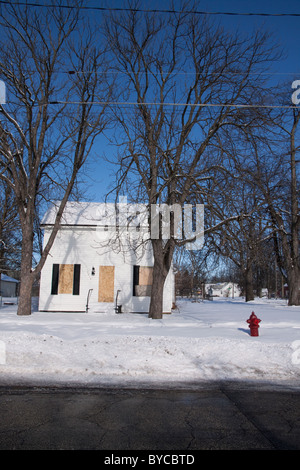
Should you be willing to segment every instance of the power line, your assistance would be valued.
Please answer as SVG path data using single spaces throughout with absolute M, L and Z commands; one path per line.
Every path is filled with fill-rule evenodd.
M 47 5 L 38 3 L 26 2 L 15 2 L 0 0 L 0 4 L 43 8 L 56 8 L 75 9 L 77 8 L 81 10 L 99 11 L 102 12 L 106 11 L 135 12 L 140 13 L 158 13 L 179 14 L 184 12 L 180 10 L 160 9 L 152 9 L 128 8 L 114 7 L 112 8 L 108 7 L 86 6 L 80 6 L 76 7 L 71 5 Z M 215 12 L 211 12 L 194 10 L 191 10 L 184 13 L 200 15 L 239 16 L 250 16 L 273 17 L 300 17 L 300 13 L 274 13 L 252 12 L 223 12 L 219 11 Z
M 89 70 L 85 71 L 63 70 L 58 70 L 53 73 L 63 73 L 71 75 L 78 74 L 97 74 L 102 75 L 100 74 L 109 75 L 127 75 L 127 72 L 119 71 L 97 71 Z M 275 76 L 280 75 L 300 75 L 300 71 L 298 72 L 247 72 L 248 75 L 255 75 L 266 76 L 270 75 Z M 201 75 L 201 72 L 197 72 L 177 71 L 169 73 L 168 71 L 162 73 L 159 75 L 191 75 L 195 76 Z M 244 72 L 233 72 L 227 71 L 229 72 L 224 72 L 224 75 L 242 75 Z M 220 75 L 220 72 L 209 72 L 204 74 L 208 76 L 215 75 Z M 143 75 L 150 74 L 150 72 L 141 72 L 135 72 L 139 75 Z M 35 72 L 29 70 L 27 72 Z
M 127 71 L 106 71 L 84 70 L 54 70 L 53 74 L 81 75 L 87 74 L 102 75 L 127 75 Z M 285 76 L 289 75 L 300 76 L 300 71 L 296 72 L 247 72 L 247 75 L 268 76 Z M 175 78 L 179 75 L 185 75 L 200 76 L 202 72 L 186 71 L 177 71 L 169 73 L 167 70 L 166 72 L 162 72 L 158 75 L 164 76 L 165 75 L 175 76 Z M 222 76 L 233 76 L 242 75 L 245 73 L 243 71 L 239 72 L 229 72 L 224 72 Z M 220 72 L 208 72 L 204 74 L 207 76 L 220 75 Z M 146 72 L 140 71 L 135 73 L 138 75 L 149 75 L 150 71 Z M 36 73 L 36 70 L 26 70 L 27 73 Z
M 41 104 L 44 105 L 54 105 L 59 104 L 64 105 L 68 104 L 79 105 L 89 104 L 87 105 L 124 106 L 151 106 L 190 107 L 198 108 L 201 107 L 228 107 L 243 108 L 280 109 L 300 109 L 300 106 L 290 105 L 271 105 L 249 104 L 222 103 L 198 103 L 194 104 L 190 103 L 176 103 L 168 102 L 164 103 L 156 102 L 145 102 L 141 103 L 137 102 L 109 102 L 97 101 L 93 102 L 75 101 L 49 101 L 51 102 Z

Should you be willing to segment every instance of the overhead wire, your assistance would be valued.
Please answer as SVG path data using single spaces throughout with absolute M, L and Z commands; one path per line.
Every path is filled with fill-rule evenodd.
M 77 9 L 89 11 L 98 11 L 102 12 L 107 11 L 116 11 L 148 13 L 159 13 L 178 14 L 183 13 L 183 11 L 174 9 L 157 9 L 135 8 L 113 7 L 107 7 L 91 6 L 83 5 L 79 6 L 69 5 L 61 4 L 63 5 L 53 4 L 45 4 L 22 1 L 19 2 L 15 1 L 0 0 L 0 4 L 7 5 L 24 6 L 28 7 L 49 8 L 54 8 Z M 257 12 L 253 12 L 211 11 L 207 11 L 192 10 L 185 12 L 187 13 L 199 15 L 213 15 L 236 16 L 250 16 L 273 17 L 300 17 L 300 13 L 273 13 Z
M 106 101 L 108 102 L 100 101 L 91 102 L 79 101 L 48 101 L 50 102 L 39 104 L 35 104 L 38 106 L 49 105 L 64 105 L 68 104 L 81 105 L 90 104 L 88 105 L 122 106 L 153 106 L 192 107 L 196 108 L 203 107 L 224 107 L 247 108 L 262 108 L 279 109 L 300 109 L 300 106 L 294 105 L 274 105 L 252 104 L 223 103 L 183 103 L 179 102 L 175 103 L 169 102 L 116 102 Z
M 45 4 L 23 1 L 17 2 L 0 0 L 0 5 L 10 5 L 31 7 L 44 8 L 58 8 L 88 10 L 101 12 L 110 11 L 128 12 L 128 11 L 144 13 L 160 13 L 177 14 L 184 13 L 180 10 L 170 9 L 151 9 L 135 8 L 113 7 L 103 7 L 83 5 L 79 6 L 60 4 Z M 203 107 L 224 107 L 247 108 L 263 108 L 300 109 L 295 105 L 270 105 L 248 104 L 220 103 L 201 103 L 197 104 L 187 103 L 162 103 L 150 102 L 146 103 L 130 102 L 93 102 L 94 105 L 132 106 L 142 105 L 153 106 L 160 106 Z M 227 12 L 215 11 L 217 12 L 205 11 L 191 10 L 186 12 L 191 14 L 206 15 L 246 16 L 279 17 L 300 17 L 300 13 L 274 13 L 252 12 Z M 43 104 L 48 104 L 52 105 L 57 104 L 72 104 L 76 105 L 83 104 L 91 104 L 91 102 L 63 101 L 52 101 Z M 108 72 L 86 71 L 77 71 L 70 70 L 66 71 L 58 71 L 55 73 L 77 74 L 92 73 L 97 74 L 108 73 Z M 265 72 L 261 75 L 295 75 L 299 72 Z M 176 72 L 176 74 L 191 74 L 194 72 Z M 227 72 L 231 75 L 236 75 L 240 72 Z M 120 73 L 118 72 L 109 72 L 110 73 Z M 217 74 L 217 72 L 211 72 L 213 73 Z

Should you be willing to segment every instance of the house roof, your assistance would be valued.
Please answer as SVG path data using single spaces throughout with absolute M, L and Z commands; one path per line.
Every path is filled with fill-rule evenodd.
M 118 225 L 126 225 L 128 222 L 130 217 L 135 217 L 138 213 L 139 221 L 146 220 L 145 216 L 147 216 L 146 205 L 138 204 L 117 203 L 80 202 L 68 201 L 65 207 L 61 221 L 61 226 L 100 226 L 104 225 L 113 226 L 117 225 L 116 217 L 118 217 Z M 56 201 L 48 210 L 45 214 L 41 222 L 41 226 L 53 225 L 59 205 Z
M 17 283 L 21 282 L 5 274 L 1 273 L 1 281 L 16 283 Z

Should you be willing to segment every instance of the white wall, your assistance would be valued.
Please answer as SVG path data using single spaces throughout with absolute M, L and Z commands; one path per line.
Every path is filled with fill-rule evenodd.
M 93 227 L 63 227 L 58 233 L 54 243 L 41 274 L 39 310 L 44 311 L 80 311 L 85 312 L 87 297 L 89 289 L 93 289 L 89 303 L 90 311 L 100 311 L 109 307 L 113 310 L 114 304 L 98 304 L 99 265 L 115 266 L 114 300 L 118 289 L 120 292 L 118 298 L 118 304 L 122 304 L 122 312 L 148 312 L 151 297 L 133 297 L 133 265 L 152 266 L 153 262 L 152 251 L 137 243 L 135 252 L 128 245 L 128 241 L 123 237 L 121 241 L 110 244 L 104 241 L 107 237 L 107 233 Z M 64 294 L 51 295 L 52 264 L 81 264 L 80 289 L 80 295 Z M 173 273 L 169 272 L 165 285 L 163 312 L 170 312 L 174 298 Z M 48 241 L 49 231 L 45 227 L 44 234 L 44 244 Z M 93 266 L 95 270 L 95 275 L 91 275 Z

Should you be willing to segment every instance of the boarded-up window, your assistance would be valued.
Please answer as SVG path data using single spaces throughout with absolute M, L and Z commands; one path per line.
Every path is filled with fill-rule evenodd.
M 73 292 L 73 283 L 74 269 L 74 265 L 70 264 L 61 264 L 59 270 L 58 294 L 72 294 Z
M 52 295 L 63 294 L 68 294 L 79 295 L 80 291 L 80 265 L 66 264 L 54 264 L 52 272 L 52 280 L 51 293 Z
M 99 282 L 98 301 L 101 302 L 113 302 L 114 300 L 114 266 L 100 266 L 99 269 Z
M 133 295 L 138 297 L 145 296 L 150 296 L 153 282 L 153 267 L 135 266 L 134 265 L 133 284 Z

